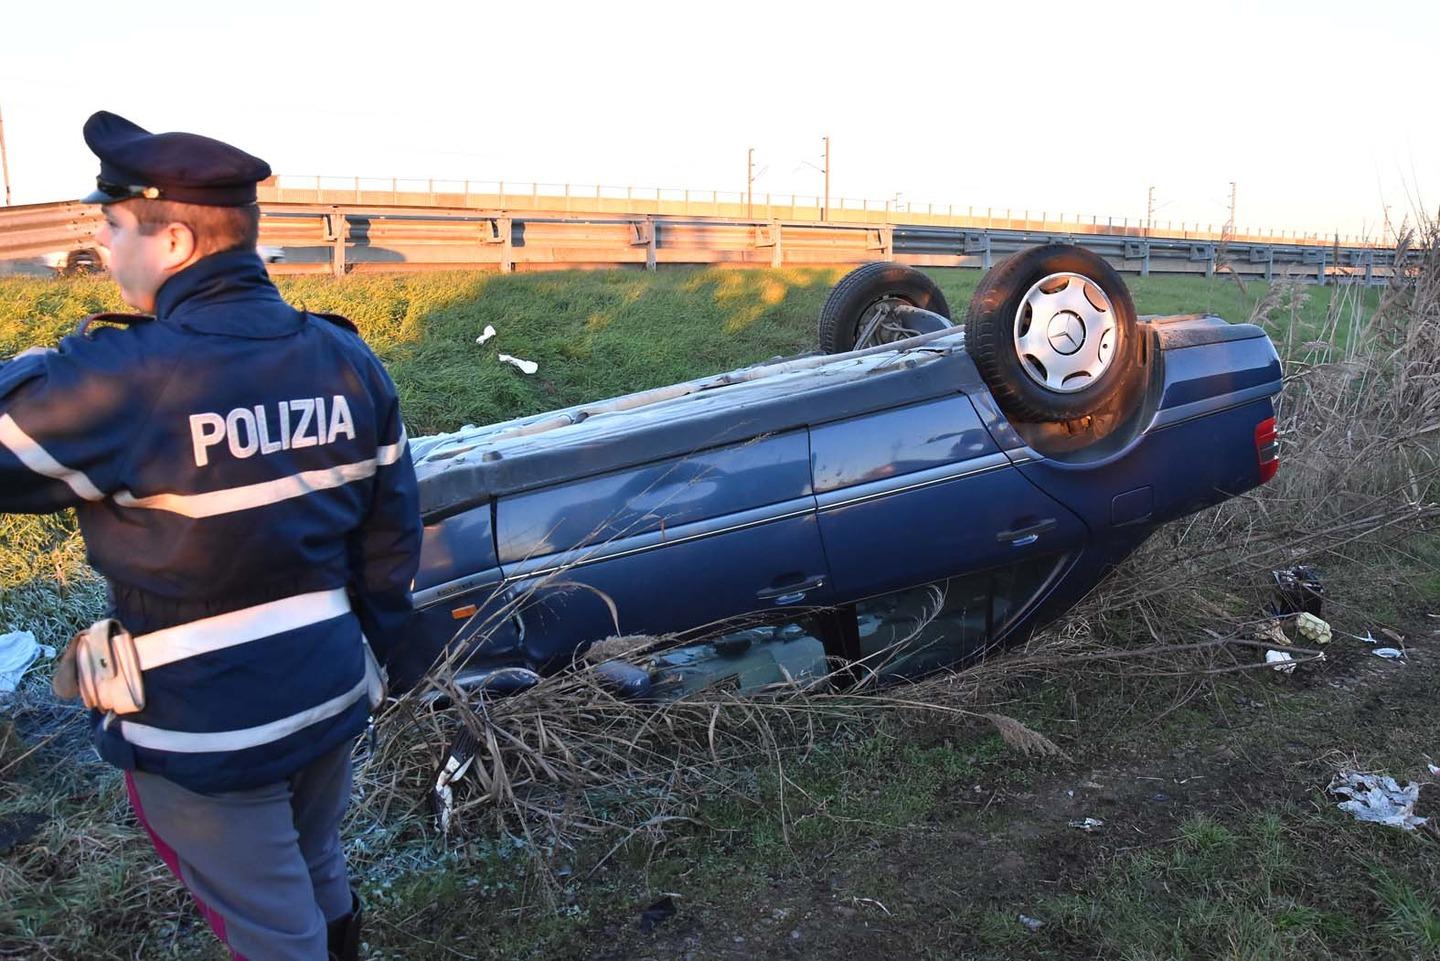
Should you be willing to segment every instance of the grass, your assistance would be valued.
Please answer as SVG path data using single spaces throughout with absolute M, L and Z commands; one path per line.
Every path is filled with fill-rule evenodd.
M 580 837 L 505 825 L 439 840 L 424 817 L 369 813 L 375 794 L 363 795 L 347 841 L 372 914 L 369 958 L 609 958 L 654 956 L 1267 958 L 1440 957 L 1438 834 L 1405 835 L 1348 821 L 1319 790 L 1340 762 L 1421 778 L 1440 718 L 1425 638 L 1424 600 L 1440 597 L 1440 538 L 1419 536 L 1339 550 L 1325 568 L 1336 630 L 1402 627 L 1417 646 L 1412 665 L 1397 669 L 1337 640 L 1325 666 L 1295 674 L 1166 676 L 1101 668 L 1013 678 L 986 692 L 991 709 L 1023 718 L 1065 748 L 1065 758 L 1020 758 L 983 722 L 882 711 L 787 745 L 753 744 L 756 763 L 717 771 L 692 803 L 677 807 L 651 779 L 618 780 L 566 799 L 599 821 L 628 819 L 633 834 Z M 502 419 L 673 382 L 808 348 L 820 305 L 839 270 L 682 270 L 493 276 L 461 274 L 282 279 L 291 302 L 352 317 L 395 375 L 414 435 Z M 118 776 L 97 762 L 77 763 L 72 717 L 38 694 L 38 678 L 0 721 L 0 829 L 26 813 L 49 818 L 34 841 L 0 857 L 0 957 L 221 957 L 127 820 Z M 1199 278 L 1129 278 L 1141 313 L 1212 311 L 1242 321 L 1264 302 L 1276 342 L 1301 366 L 1346 356 L 1375 292 L 1331 288 L 1279 289 Z M 54 644 L 104 603 L 70 518 L 0 518 L 0 631 L 25 625 Z M 120 307 L 107 281 L 0 279 L 0 356 L 62 336 L 80 313 Z M 1255 598 L 1218 573 L 1197 588 L 1215 626 L 1249 616 Z M 1315 466 L 1315 487 L 1349 503 L 1377 491 L 1343 475 L 1351 461 Z M 1130 609 L 1067 628 L 1125 639 L 1146 632 L 1145 618 Z M 954 308 L 962 312 L 979 272 L 933 271 Z M 651 935 L 638 932 L 638 912 L 669 892 L 680 911 Z M 540 362 L 535 378 L 493 362 L 497 350 Z M 1066 826 L 1093 814 L 1107 823 L 1093 835 Z M 1218 511 L 1205 519 L 1218 539 L 1235 517 Z M 482 349 L 473 342 L 487 323 L 500 333 Z M 1161 627 L 1177 635 L 1198 630 L 1188 621 Z M 1018 923 L 1020 913 L 1044 922 L 1035 932 Z M 1283 511 L 1272 487 L 1263 511 Z

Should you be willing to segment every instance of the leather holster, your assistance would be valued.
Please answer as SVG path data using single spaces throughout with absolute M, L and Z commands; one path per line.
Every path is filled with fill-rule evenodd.
M 66 699 L 80 698 L 87 707 L 119 715 L 142 711 L 145 704 L 141 667 L 133 638 L 116 619 L 102 619 L 74 636 L 58 663 L 52 681 L 52 689 L 57 696 Z

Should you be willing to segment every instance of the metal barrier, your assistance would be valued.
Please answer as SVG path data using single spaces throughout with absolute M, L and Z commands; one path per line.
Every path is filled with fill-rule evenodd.
M 902 224 L 593 213 L 567 215 L 545 210 L 295 204 L 262 203 L 261 242 L 285 248 L 286 262 L 271 265 L 276 273 L 334 273 L 462 268 L 508 271 L 674 264 L 711 264 L 743 266 L 840 265 L 887 259 L 919 266 L 988 268 L 996 259 L 1037 243 L 1070 242 L 1096 251 L 1121 270 L 1147 275 L 1152 273 L 1213 275 L 1217 270 L 1266 280 L 1288 275 L 1324 284 L 1331 278 L 1371 284 L 1394 274 L 1394 250 L 1364 246 L 1328 246 L 1137 235 L 1120 230 L 1047 230 Z M 85 248 L 99 223 L 97 208 L 63 203 L 0 209 L 0 260 Z
M 0 207 L 0 260 L 16 259 L 81 249 L 93 245 L 93 237 L 101 222 L 99 207 L 70 202 Z
M 377 208 L 395 206 L 469 210 L 524 210 L 571 214 L 646 215 L 793 222 L 892 224 L 1071 233 L 1121 234 L 1219 242 L 1225 240 L 1317 246 L 1377 246 L 1365 238 L 1249 228 L 1236 228 L 1188 222 L 1155 221 L 1063 212 L 840 197 L 827 211 L 821 196 L 748 194 L 742 192 L 677 188 L 401 178 L 377 178 L 280 175 L 259 186 L 261 203 L 332 205 Z

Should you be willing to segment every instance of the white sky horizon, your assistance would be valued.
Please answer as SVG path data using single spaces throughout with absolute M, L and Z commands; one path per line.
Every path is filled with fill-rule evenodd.
M 1359 9 L 1336 2 L 1174 4 L 1029 2 L 1001 5 L 732 2 L 714 6 L 666 3 L 407 4 L 294 2 L 237 13 L 169 0 L 126 7 L 76 0 L 62 7 L 17 6 L 0 17 L 0 100 L 14 204 L 73 199 L 89 190 L 98 166 L 79 133 L 90 112 L 109 109 L 153 130 L 188 130 L 226 140 L 266 159 L 281 176 L 394 177 L 744 191 L 747 147 L 755 147 L 757 196 L 820 195 L 823 136 L 832 138 L 831 197 L 1023 211 L 1143 220 L 1148 187 L 1155 186 L 1156 222 L 1224 224 L 1233 180 L 1237 182 L 1237 227 L 1388 238 L 1387 228 L 1432 207 L 1440 165 L 1440 131 L 1424 105 L 1436 101 L 1429 66 L 1440 31 L 1440 5 L 1378 0 Z

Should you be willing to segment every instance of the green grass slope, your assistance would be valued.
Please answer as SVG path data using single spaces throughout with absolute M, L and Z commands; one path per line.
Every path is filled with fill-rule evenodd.
M 844 270 L 836 268 L 745 270 L 683 268 L 653 272 L 617 270 L 507 275 L 464 273 L 280 278 L 279 287 L 290 302 L 314 311 L 339 313 L 351 318 L 382 358 L 396 381 L 412 437 L 450 430 L 468 423 L 483 424 L 654 387 L 812 348 L 821 304 Z M 102 595 L 90 574 L 71 518 L 0 517 L 0 630 L 31 628 L 53 644 L 97 611 Z M 62 279 L 13 277 L 0 279 L 0 358 L 34 345 L 55 345 L 87 313 L 126 310 L 113 284 L 105 277 Z M 1233 321 L 1244 320 L 1270 288 L 1222 278 L 1128 278 L 1140 313 L 1213 311 Z M 1277 340 L 1321 336 L 1336 288 L 1313 288 L 1294 300 L 1293 329 L 1275 329 Z M 960 316 L 981 276 L 973 270 L 930 271 Z M 530 377 L 495 359 L 500 352 L 538 362 L 539 372 Z M 481 347 L 475 340 L 489 324 L 498 334 Z

